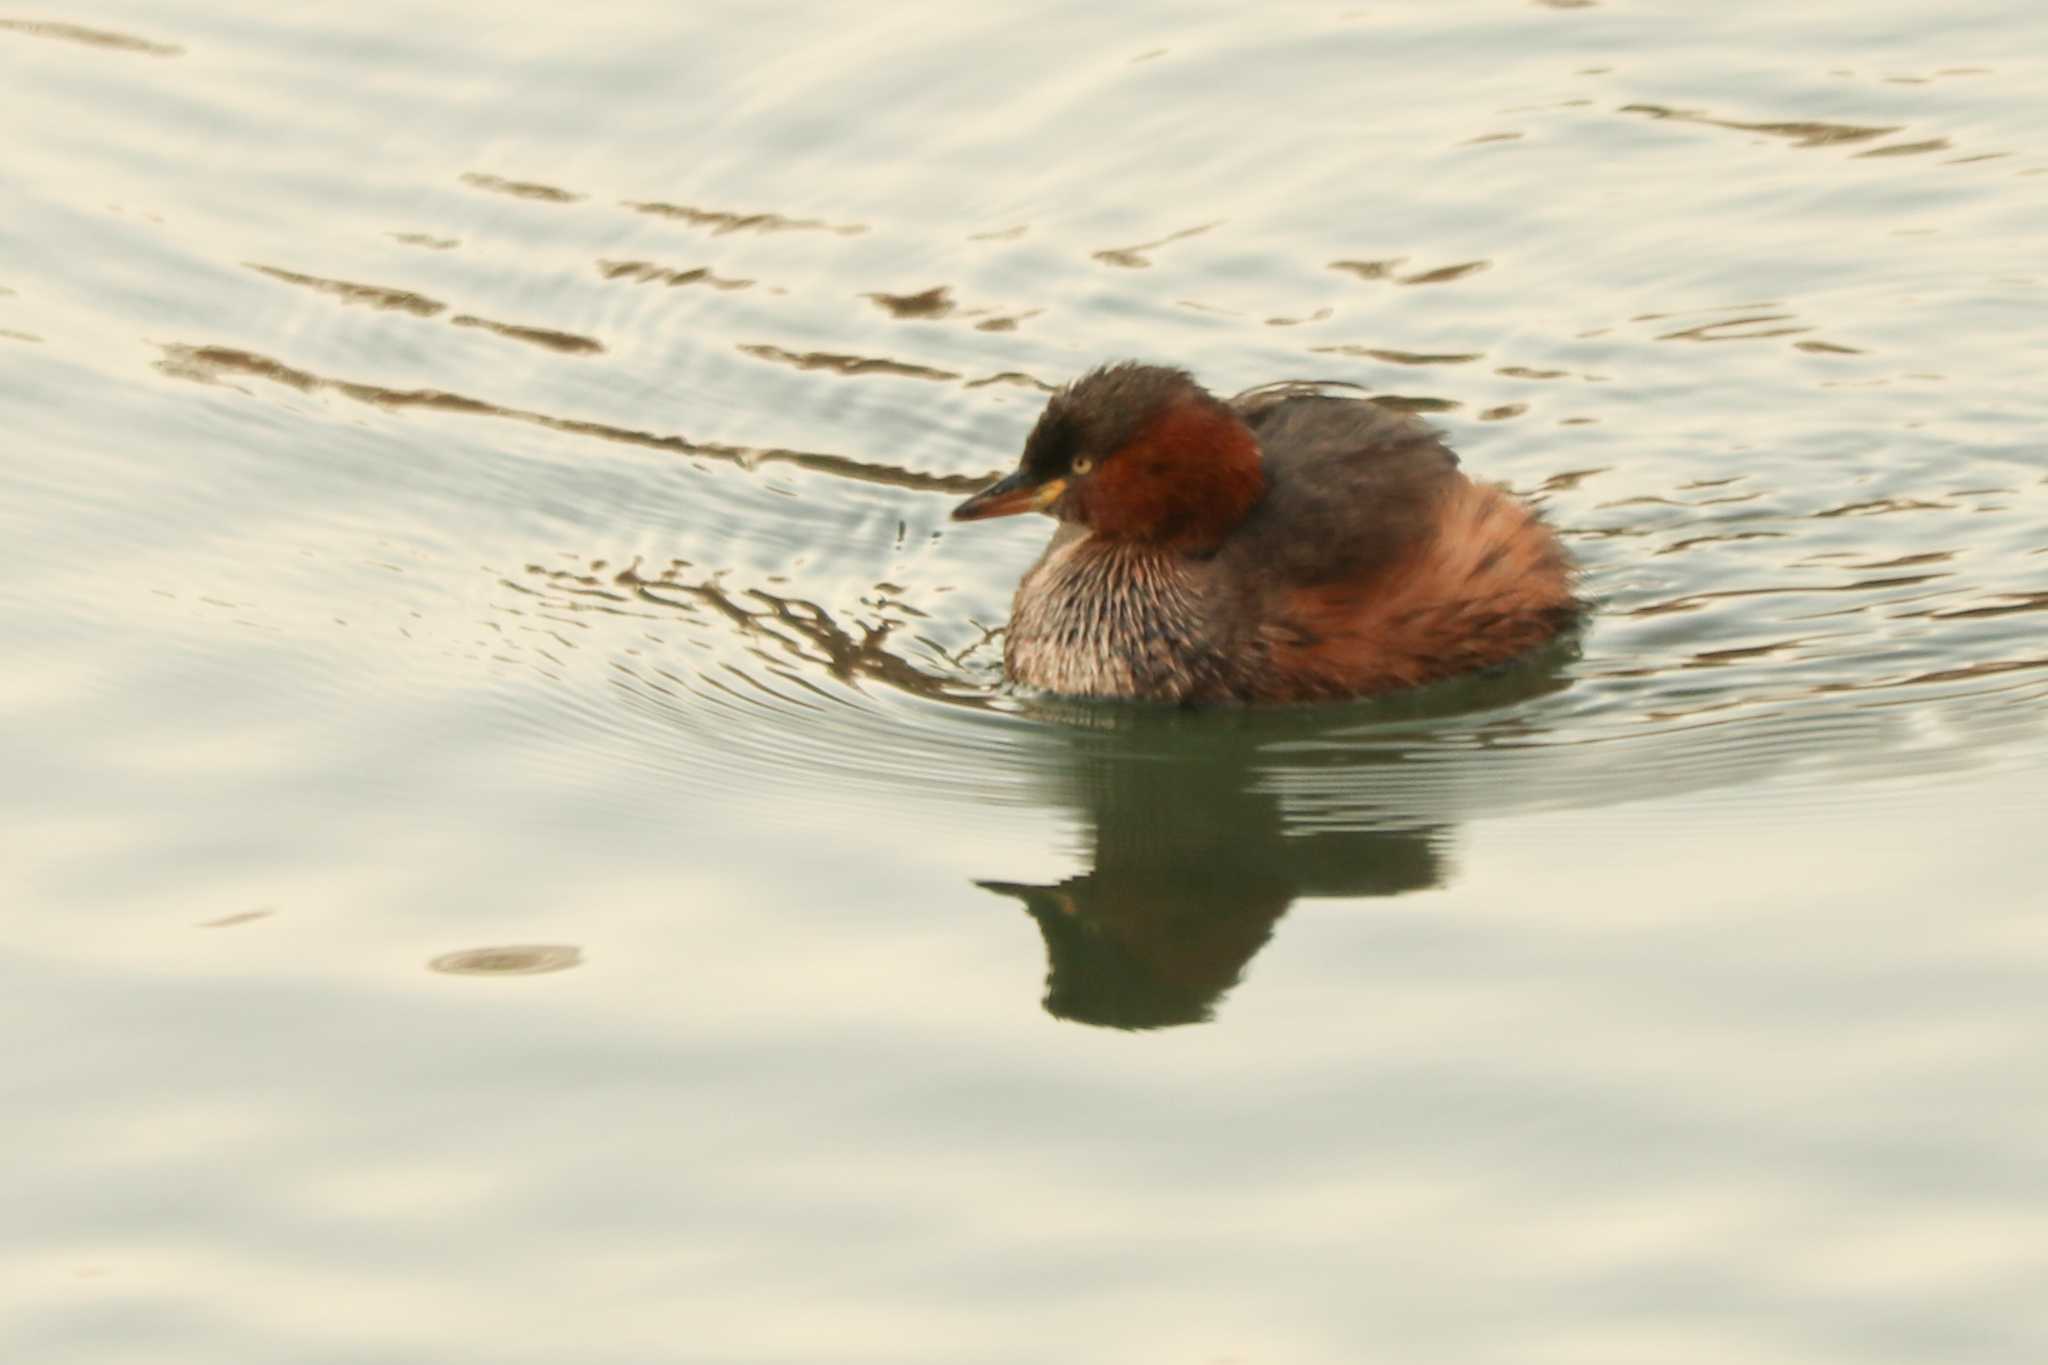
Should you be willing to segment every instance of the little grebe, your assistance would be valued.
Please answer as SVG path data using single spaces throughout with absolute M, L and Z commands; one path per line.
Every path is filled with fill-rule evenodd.
M 1531 510 L 1499 487 L 1469 481 L 1452 453 L 1420 422 L 1362 399 L 1325 395 L 1306 385 L 1273 385 L 1221 402 L 1179 369 L 1123 362 L 1092 371 L 1052 396 L 1026 442 L 1017 470 L 954 508 L 954 519 L 973 520 L 1039 510 L 1062 522 L 1046 551 L 1020 582 L 1004 649 L 1006 671 L 1015 682 L 1073 696 L 1179 701 L 1294 701 L 1357 696 L 1426 683 L 1513 660 L 1550 640 L 1576 616 L 1572 562 L 1551 529 Z

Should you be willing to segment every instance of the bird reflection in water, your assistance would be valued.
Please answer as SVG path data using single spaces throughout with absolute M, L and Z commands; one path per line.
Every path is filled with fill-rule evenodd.
M 1080 814 L 1090 832 L 1091 867 L 1052 886 L 983 879 L 977 885 L 1020 901 L 1041 930 L 1048 960 L 1044 1007 L 1059 1019 L 1133 1031 L 1208 1021 L 1296 899 L 1386 897 L 1445 885 L 1452 870 L 1447 850 L 1454 827 L 1440 817 L 1416 822 L 1374 797 L 1375 778 L 1408 757 L 1401 747 L 1343 740 L 1372 722 L 1378 703 L 1273 713 L 1089 706 L 1086 719 L 1099 728 L 1073 730 L 1073 761 L 1052 778 L 1048 796 Z M 1291 826 L 1273 780 L 1289 769 L 1316 768 L 1325 788 L 1333 778 L 1347 795 L 1340 828 Z M 1567 684 L 1558 658 L 1456 686 L 1455 707 L 1500 705 L 1558 690 Z

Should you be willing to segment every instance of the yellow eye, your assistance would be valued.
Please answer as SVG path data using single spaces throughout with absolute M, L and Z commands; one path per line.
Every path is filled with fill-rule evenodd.
M 1092 470 L 1094 463 L 1092 459 L 1087 457 L 1078 457 L 1073 460 L 1070 467 L 1073 474 L 1084 475 Z

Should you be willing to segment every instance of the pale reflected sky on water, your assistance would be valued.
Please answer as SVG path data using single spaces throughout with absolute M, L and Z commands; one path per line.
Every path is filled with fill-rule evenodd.
M 315 15 L 150 2 L 0 18 L 10 165 L 0 196 L 0 603 L 15 646 L 0 682 L 9 1124 L 0 1189 L 0 1357 L 37 1361 L 1158 1362 L 2023 1363 L 2044 1355 L 2040 980 L 2048 475 L 2040 434 L 2043 25 L 2028 7 L 1464 4 L 1265 8 L 615 7 L 557 15 L 370 3 Z M 1286 376 L 1340 379 L 1429 415 L 1477 472 L 1539 500 L 1581 557 L 1599 610 L 1583 640 L 1505 678 L 1355 707 L 1256 716 L 1056 707 L 1001 691 L 997 629 L 1044 526 L 951 527 L 950 503 L 1011 459 L 1049 384 L 1123 354 L 1185 363 L 1222 392 Z

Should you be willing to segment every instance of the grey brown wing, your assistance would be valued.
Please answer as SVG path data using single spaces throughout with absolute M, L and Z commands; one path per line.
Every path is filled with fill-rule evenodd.
M 1229 552 L 1246 556 L 1242 571 L 1274 585 L 1307 585 L 1365 573 L 1394 560 L 1430 533 L 1443 494 L 1464 482 L 1456 459 L 1431 428 L 1407 414 L 1364 401 L 1296 391 L 1240 411 L 1264 449 L 1268 493 L 1234 538 Z
M 1341 386 L 1319 382 L 1289 381 L 1257 387 L 1233 398 L 1229 404 L 1254 432 L 1266 452 L 1288 458 L 1322 458 L 1393 451 L 1418 442 L 1432 446 L 1454 468 L 1458 458 L 1442 444 L 1436 430 L 1408 412 L 1373 401 L 1359 392 L 1331 392 Z

